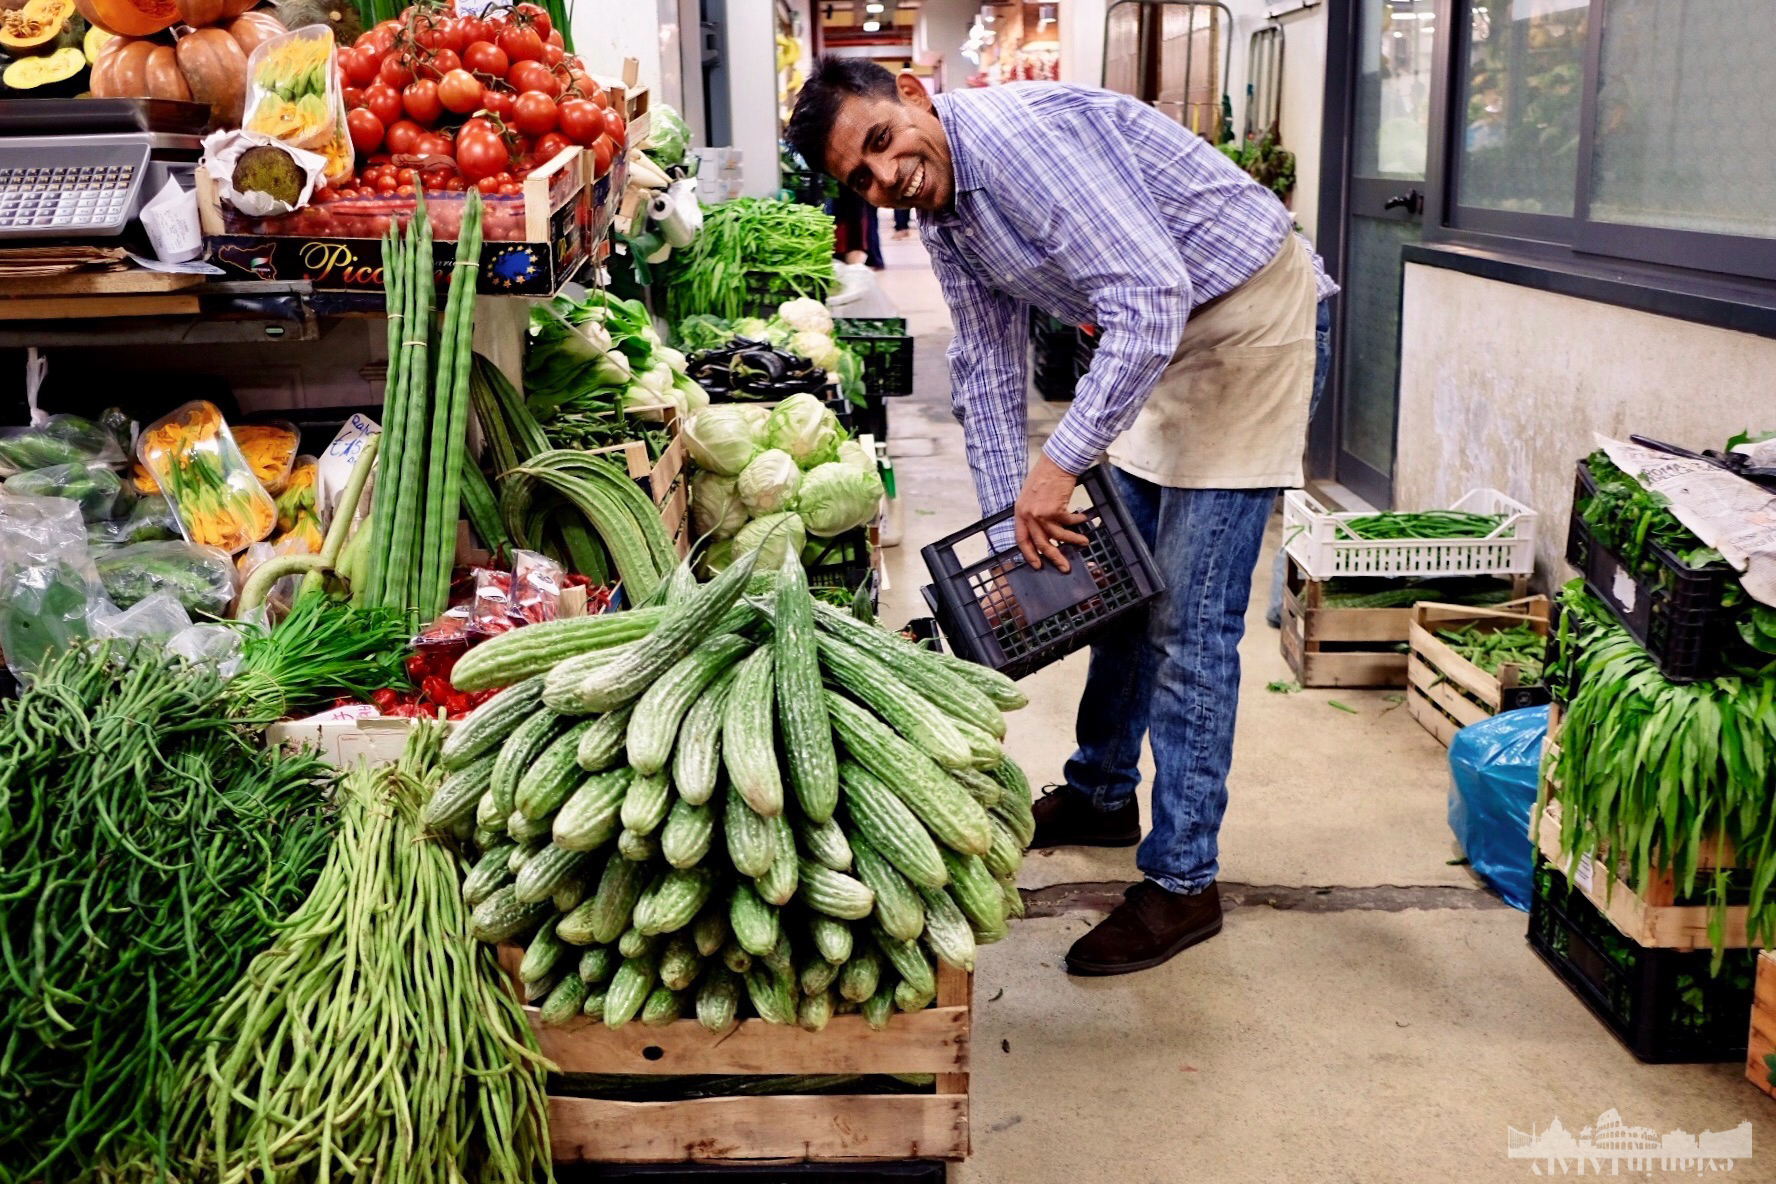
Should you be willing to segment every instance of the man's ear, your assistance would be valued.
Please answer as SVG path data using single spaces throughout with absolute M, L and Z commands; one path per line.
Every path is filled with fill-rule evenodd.
M 897 88 L 902 100 L 919 109 L 928 112 L 934 111 L 934 106 L 928 93 L 918 76 L 906 70 L 898 75 L 896 80 Z

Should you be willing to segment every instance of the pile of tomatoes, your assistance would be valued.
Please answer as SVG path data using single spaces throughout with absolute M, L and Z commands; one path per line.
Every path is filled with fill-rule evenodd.
M 360 165 L 350 183 L 317 193 L 319 204 L 372 196 L 410 197 L 416 190 L 463 190 L 472 185 L 490 196 L 519 194 L 524 177 L 574 144 L 590 151 L 597 176 L 603 176 L 626 140 L 625 120 L 577 57 L 567 53 L 547 11 L 537 4 L 523 3 L 460 17 L 444 6 L 417 5 L 363 33 L 353 46 L 339 50 L 338 59 L 350 133 Z

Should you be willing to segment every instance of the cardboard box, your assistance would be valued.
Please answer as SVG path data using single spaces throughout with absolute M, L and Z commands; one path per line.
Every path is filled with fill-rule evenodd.
M 342 769 L 361 764 L 372 766 L 393 763 L 400 758 L 414 720 L 407 717 L 381 717 L 371 705 L 355 705 L 333 709 L 304 719 L 273 724 L 265 731 L 268 746 L 313 749 L 327 762 Z

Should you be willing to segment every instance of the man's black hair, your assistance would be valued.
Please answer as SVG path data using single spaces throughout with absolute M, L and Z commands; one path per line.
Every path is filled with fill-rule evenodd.
M 827 148 L 833 125 L 845 99 L 855 97 L 899 99 L 895 75 L 871 60 L 824 55 L 815 60 L 812 72 L 803 85 L 785 132 L 785 139 L 813 171 L 827 172 Z

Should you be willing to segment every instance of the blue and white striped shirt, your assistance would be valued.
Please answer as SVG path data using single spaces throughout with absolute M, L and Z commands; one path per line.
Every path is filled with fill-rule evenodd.
M 920 217 L 920 231 L 953 316 L 955 333 L 949 349 L 955 411 L 963 429 L 981 511 L 990 515 L 1014 503 L 1028 469 L 1025 376 L 1028 328 L 1024 304 L 1033 305 L 1071 324 L 1097 324 L 1100 346 L 1070 408 L 1043 448 L 1048 457 L 1070 473 L 1083 471 L 1134 421 L 1176 348 L 1191 310 L 1239 286 L 1271 261 L 1293 227 L 1283 204 L 1202 138 L 1138 100 L 1121 94 L 1063 84 L 1032 83 L 950 92 L 934 99 L 954 168 L 954 208 Z M 1314 259 L 1321 298 L 1337 290 Z

